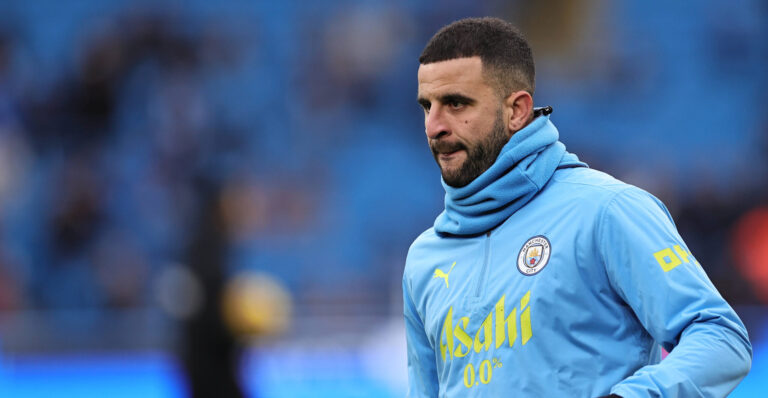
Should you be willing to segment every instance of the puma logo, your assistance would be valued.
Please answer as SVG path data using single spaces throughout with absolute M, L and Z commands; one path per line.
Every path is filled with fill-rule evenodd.
M 449 288 L 449 276 L 453 268 L 456 264 L 456 262 L 453 262 L 448 272 L 449 273 L 446 273 L 439 269 L 436 269 L 434 272 L 433 278 L 442 278 L 445 280 L 446 288 Z

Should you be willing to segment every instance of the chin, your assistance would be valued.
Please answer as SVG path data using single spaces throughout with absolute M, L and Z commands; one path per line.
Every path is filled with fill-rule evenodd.
M 461 184 L 462 180 L 460 176 L 455 173 L 442 173 L 442 177 L 445 182 L 450 186 L 455 187 L 461 187 L 466 185 L 468 184 Z
M 459 177 L 458 174 L 458 170 L 456 169 L 449 169 L 441 168 L 441 175 L 443 179 L 447 181 L 451 180 L 455 180 Z

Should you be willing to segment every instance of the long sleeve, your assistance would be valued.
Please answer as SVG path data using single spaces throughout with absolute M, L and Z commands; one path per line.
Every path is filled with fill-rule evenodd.
M 717 291 L 680 237 L 665 207 L 655 198 L 640 189 L 630 188 L 619 193 L 608 203 L 599 219 L 596 234 L 596 250 L 602 258 L 612 287 L 631 308 L 650 335 L 670 353 L 661 363 L 643 367 L 613 387 L 610 392 L 626 398 L 637 397 L 725 397 L 745 377 L 751 366 L 752 349 L 745 327 L 733 310 Z
M 404 275 L 403 282 L 404 312 L 407 346 L 409 388 L 407 396 L 411 398 L 438 397 L 438 384 L 435 352 L 426 335 L 423 322 L 413 302 L 410 287 L 406 277 Z

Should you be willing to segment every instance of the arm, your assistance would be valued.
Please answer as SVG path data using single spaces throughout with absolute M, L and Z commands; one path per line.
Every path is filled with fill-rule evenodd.
M 744 326 L 733 310 L 719 294 L 680 237 L 667 211 L 659 201 L 642 190 L 631 188 L 617 194 L 605 208 L 599 220 L 596 241 L 612 286 L 631 308 L 650 335 L 670 353 L 661 363 L 643 367 L 611 389 L 611 393 L 624 397 L 724 397 L 745 377 L 751 366 L 752 349 Z
M 404 312 L 407 347 L 408 369 L 409 384 L 407 397 L 411 398 L 424 397 L 438 397 L 438 383 L 436 367 L 436 358 L 434 350 L 427 338 L 422 320 L 413 302 L 410 287 L 407 279 L 404 275 L 403 282 Z

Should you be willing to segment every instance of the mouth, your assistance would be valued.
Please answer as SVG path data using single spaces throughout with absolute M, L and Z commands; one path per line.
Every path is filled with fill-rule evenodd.
M 433 153 L 436 159 L 441 163 L 450 161 L 454 159 L 459 156 L 462 151 L 465 151 L 465 147 L 459 143 L 453 143 L 438 141 L 431 145 Z
M 442 152 L 438 154 L 438 156 L 439 160 L 443 161 L 447 161 L 452 159 L 462 151 L 464 149 L 459 149 L 449 152 Z

